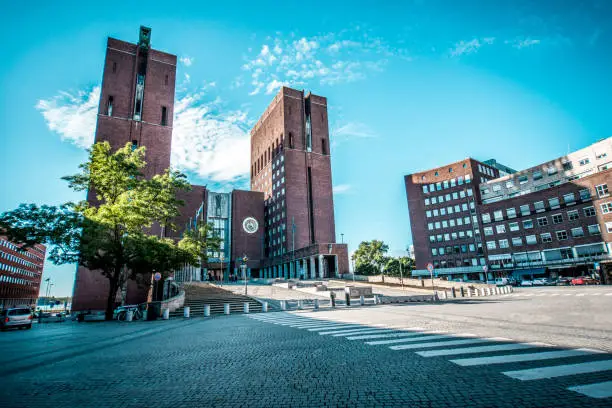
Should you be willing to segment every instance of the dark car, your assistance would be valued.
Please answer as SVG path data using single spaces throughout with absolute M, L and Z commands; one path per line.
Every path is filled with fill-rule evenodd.
M 31 309 L 24 307 L 19 308 L 10 308 L 2 311 L 0 315 L 1 319 L 0 324 L 0 329 L 4 330 L 13 327 L 21 329 L 23 326 L 27 329 L 31 329 L 32 325 L 32 319 L 33 317 Z

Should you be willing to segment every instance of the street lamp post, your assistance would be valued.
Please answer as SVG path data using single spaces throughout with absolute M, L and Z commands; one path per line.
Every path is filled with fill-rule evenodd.
M 428 263 L 427 268 L 430 273 L 432 286 L 433 295 L 433 299 L 435 300 L 436 290 L 435 292 L 434 279 L 434 267 L 432 263 Z
M 246 255 L 244 255 L 242 259 L 242 262 L 241 267 L 243 275 L 245 286 L 244 290 L 245 290 L 244 294 L 247 295 L 247 283 L 248 283 L 246 271 L 247 271 L 247 265 L 248 259 Z

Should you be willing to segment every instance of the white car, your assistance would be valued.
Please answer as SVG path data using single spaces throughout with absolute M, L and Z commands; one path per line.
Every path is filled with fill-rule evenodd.
M 498 286 L 502 286 L 507 285 L 509 284 L 509 280 L 506 278 L 496 278 L 495 280 L 495 284 Z
M 533 286 L 533 282 L 529 280 L 525 280 L 521 281 L 521 286 Z
M 546 285 L 547 283 L 547 281 L 545 279 L 541 278 L 535 278 L 537 279 L 533 279 L 532 284 L 533 286 L 538 285 Z

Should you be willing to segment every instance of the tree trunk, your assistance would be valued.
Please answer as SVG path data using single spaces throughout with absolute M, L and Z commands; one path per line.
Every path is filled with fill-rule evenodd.
M 105 320 L 112 320 L 113 318 L 114 306 L 116 294 L 118 287 L 117 281 L 113 279 L 109 279 L 109 291 L 105 313 Z

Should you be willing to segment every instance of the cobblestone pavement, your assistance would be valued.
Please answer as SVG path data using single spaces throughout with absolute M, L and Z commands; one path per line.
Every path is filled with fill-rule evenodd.
M 360 407 L 611 407 L 612 398 L 601 398 L 612 393 L 612 354 L 585 349 L 612 342 L 609 312 L 612 298 L 601 295 L 557 297 L 543 296 L 534 288 L 531 296 L 484 299 L 434 305 L 403 305 L 331 311 L 240 315 L 203 319 L 122 323 L 117 322 L 41 324 L 28 331 L 0 332 L 0 406 L 12 407 Z

